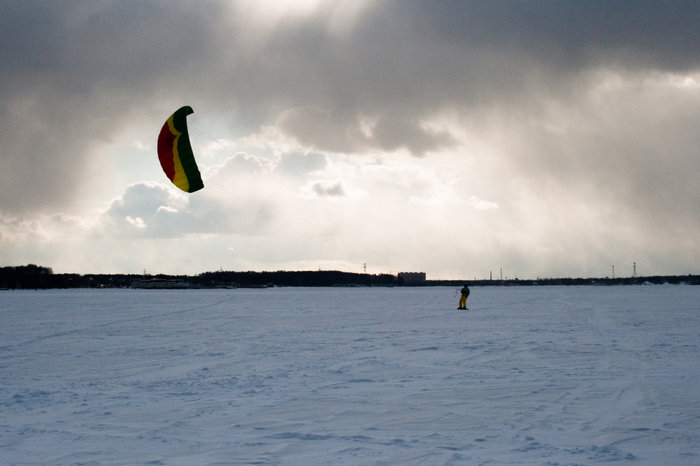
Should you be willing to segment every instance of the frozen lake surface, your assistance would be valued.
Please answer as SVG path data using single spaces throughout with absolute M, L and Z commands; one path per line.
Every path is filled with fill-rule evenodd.
M 472 288 L 468 311 L 458 311 L 455 288 L 287 288 L 252 290 L 91 290 L 0 291 L 0 463 L 4 465 L 216 465 L 220 464 L 307 465 L 591 464 L 700 465 L 700 286 L 618 286 L 614 287 L 548 287 Z

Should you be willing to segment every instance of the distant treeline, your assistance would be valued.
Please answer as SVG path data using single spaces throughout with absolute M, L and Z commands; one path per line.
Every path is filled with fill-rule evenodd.
M 650 284 L 679 284 L 700 285 L 700 275 L 634 277 L 628 278 L 553 278 L 530 280 L 429 280 L 417 283 L 405 283 L 397 276 L 389 274 L 372 275 L 334 271 L 303 271 L 243 272 L 225 271 L 207 272 L 192 276 L 180 275 L 96 274 L 55 274 L 51 268 L 31 264 L 22 266 L 0 267 L 0 288 L 5 289 L 95 288 L 127 288 L 145 280 L 153 279 L 178 281 L 192 288 L 254 288 L 278 286 L 299 287 L 362 286 L 453 286 L 460 287 L 465 283 L 471 286 L 531 286 L 554 285 L 627 285 Z
M 369 274 L 360 274 L 337 271 L 301 271 L 247 272 L 219 271 L 217 272 L 206 272 L 194 277 L 187 277 L 186 282 L 203 287 L 225 287 L 229 286 L 238 287 L 292 286 L 303 287 L 303 286 L 316 287 L 341 286 L 396 286 L 400 284 L 396 276 L 388 274 L 373 275 Z
M 31 264 L 26 266 L 0 267 L 0 288 L 9 289 L 88 288 L 125 288 L 141 282 L 155 279 L 179 281 L 193 288 L 256 288 L 276 286 L 318 287 L 337 286 L 399 286 L 403 284 L 396 276 L 388 274 L 373 275 L 369 274 L 359 274 L 336 271 L 307 271 L 243 272 L 224 271 L 208 272 L 193 276 L 181 275 L 97 274 L 54 274 L 51 268 Z
M 613 278 L 561 278 L 527 279 L 521 280 L 517 279 L 501 280 L 493 279 L 457 281 L 459 280 L 431 280 L 426 282 L 426 285 L 433 286 L 461 286 L 464 284 L 471 286 L 537 286 L 560 285 L 566 286 L 587 285 L 612 285 L 677 284 L 700 285 L 700 275 L 682 275 L 678 276 L 656 276 Z

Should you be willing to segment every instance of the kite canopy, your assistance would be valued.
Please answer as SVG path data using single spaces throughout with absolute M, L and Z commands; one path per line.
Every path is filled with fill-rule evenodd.
M 191 193 L 203 188 L 203 184 L 199 170 L 195 161 L 188 134 L 186 117 L 194 112 L 190 106 L 183 106 L 176 111 L 166 120 L 159 134 L 157 147 L 159 159 L 164 172 L 174 185 L 186 192 Z

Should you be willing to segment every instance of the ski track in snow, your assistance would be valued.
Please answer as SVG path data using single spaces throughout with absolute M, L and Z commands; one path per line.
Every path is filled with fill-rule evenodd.
M 555 287 L 473 288 L 466 312 L 456 310 L 457 299 L 452 288 L 287 288 L 252 290 L 67 290 L 0 291 L 0 465 L 89 465 L 354 464 L 361 465 L 564 464 L 700 465 L 700 286 L 623 286 L 617 287 Z

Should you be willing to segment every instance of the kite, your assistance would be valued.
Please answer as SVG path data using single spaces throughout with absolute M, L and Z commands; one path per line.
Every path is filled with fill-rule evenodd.
M 199 170 L 195 161 L 188 134 L 186 117 L 194 112 L 190 106 L 183 106 L 177 110 L 166 120 L 159 134 L 157 148 L 160 163 L 164 172 L 174 185 L 186 192 L 191 193 L 199 190 L 204 187 Z

